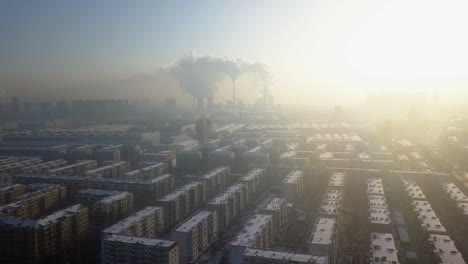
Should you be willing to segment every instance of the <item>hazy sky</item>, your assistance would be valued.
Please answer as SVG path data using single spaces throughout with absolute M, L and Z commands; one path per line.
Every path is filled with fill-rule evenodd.
M 116 97 L 128 94 L 134 97 L 154 96 L 164 89 L 163 95 L 180 94 L 174 82 L 165 80 L 145 83 L 143 88 L 136 88 L 130 83 L 123 80 L 155 71 L 162 66 L 173 63 L 186 53 L 194 50 L 199 53 L 258 61 L 267 64 L 273 76 L 272 90 L 277 101 L 286 103 L 335 102 L 355 100 L 368 91 L 396 90 L 451 91 L 464 91 L 468 84 L 468 2 L 463 0 L 427 1 L 412 0 L 400 1 L 359 0 L 281 1 L 188 1 L 130 1 L 108 0 L 53 1 L 49 0 L 32 1 L 2 0 L 0 4 L 0 84 L 8 93 L 33 97 L 41 95 L 45 98 L 106 96 Z M 250 80 L 240 81 L 240 95 L 247 99 L 247 94 L 257 96 Z M 228 99 L 230 93 L 227 83 L 221 83 L 218 100 Z

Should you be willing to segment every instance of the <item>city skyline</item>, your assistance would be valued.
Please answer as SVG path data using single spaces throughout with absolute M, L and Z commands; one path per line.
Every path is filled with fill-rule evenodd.
M 201 55 L 224 57 L 264 63 L 272 74 L 271 90 L 281 104 L 305 104 L 314 99 L 318 104 L 359 102 L 367 92 L 398 91 L 408 90 L 430 92 L 437 90 L 451 101 L 462 102 L 457 94 L 465 94 L 468 72 L 468 53 L 465 48 L 468 40 L 462 33 L 468 22 L 463 12 L 467 7 L 465 1 L 413 1 L 409 3 L 402 1 L 360 1 L 356 4 L 344 1 L 299 1 L 286 5 L 279 1 L 244 1 L 236 2 L 200 1 L 194 2 L 174 1 L 140 1 L 136 3 L 117 1 L 63 3 L 59 1 L 31 2 L 4 1 L 1 10 L 0 85 L 8 94 L 34 98 L 76 99 L 128 97 L 143 98 L 163 96 L 190 99 L 180 88 L 176 80 L 158 74 L 160 69 L 176 63 L 182 57 L 194 51 Z M 239 98 L 252 104 L 252 92 L 258 97 L 258 84 L 247 75 L 238 80 Z M 215 99 L 221 103 L 230 99 L 229 80 L 221 80 Z

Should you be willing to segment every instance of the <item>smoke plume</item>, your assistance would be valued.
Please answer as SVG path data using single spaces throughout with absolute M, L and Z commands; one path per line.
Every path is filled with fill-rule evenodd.
M 177 79 L 182 89 L 197 99 L 201 99 L 213 97 L 217 89 L 217 83 L 227 77 L 235 82 L 238 77 L 246 73 L 250 73 L 263 81 L 266 87 L 270 84 L 270 75 L 265 65 L 258 62 L 253 63 L 243 60 L 204 55 L 200 55 L 192 52 L 179 60 L 173 65 L 168 68 L 169 73 Z

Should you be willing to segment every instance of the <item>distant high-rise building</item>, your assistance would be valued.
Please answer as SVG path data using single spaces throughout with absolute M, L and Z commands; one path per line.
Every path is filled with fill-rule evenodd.
M 16 97 L 12 97 L 11 102 L 12 112 L 15 113 L 19 113 L 20 111 L 20 102 L 19 97 L 15 96 Z
M 5 89 L 0 89 L 0 112 L 6 111 L 5 110 L 5 104 L 6 104 L 5 100 L 6 96 L 6 92 Z
M 211 137 L 212 130 L 212 126 L 211 121 L 209 118 L 200 118 L 196 123 L 196 127 L 197 139 L 199 140 L 199 144 L 202 145 L 208 143 Z
M 383 120 L 378 122 L 377 127 L 377 136 L 380 143 L 384 145 L 388 148 L 392 147 L 393 134 L 392 136 L 392 121 L 390 120 Z
M 214 98 L 215 97 L 211 96 L 207 98 L 207 108 L 208 110 L 212 110 L 214 106 Z
M 70 112 L 70 105 L 68 100 L 64 100 L 56 102 L 56 108 L 58 116 L 64 117 L 62 116 L 68 116 Z
M 197 98 L 197 112 L 201 112 L 200 113 L 204 111 L 204 99 L 202 98 Z
M 166 101 L 167 112 L 170 113 L 175 113 L 176 111 L 176 99 L 174 98 L 167 98 Z

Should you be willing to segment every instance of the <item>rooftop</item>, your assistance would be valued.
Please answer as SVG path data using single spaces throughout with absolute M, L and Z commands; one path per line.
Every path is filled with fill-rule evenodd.
M 182 195 L 185 195 L 189 193 L 189 191 L 201 185 L 201 183 L 199 182 L 194 182 L 185 185 L 170 193 L 158 200 L 159 201 L 169 201 L 177 199 Z
M 339 204 L 337 201 L 331 200 L 323 200 L 321 206 L 319 210 L 319 213 L 322 214 L 335 215 L 339 213 Z
M 248 172 L 243 176 L 240 179 L 240 180 L 249 181 L 254 179 L 263 174 L 264 170 L 262 169 L 253 169 Z
M 302 177 L 303 173 L 304 172 L 300 171 L 296 170 L 297 171 L 292 171 L 287 175 L 283 181 L 283 183 L 297 183 L 298 180 Z
M 267 215 L 257 214 L 252 216 L 249 221 L 247 221 L 242 230 L 234 239 L 230 244 L 231 245 L 248 247 L 252 245 L 252 241 L 261 233 L 258 232 L 266 227 L 266 225 L 272 221 L 272 215 Z
M 91 189 L 82 189 L 77 192 L 78 195 L 86 195 L 93 196 L 104 197 L 113 195 L 118 194 L 123 192 L 110 190 Z
M 319 256 L 306 254 L 302 254 L 291 252 L 287 252 L 274 250 L 262 249 L 247 248 L 244 252 L 244 256 L 251 257 L 258 257 L 275 260 L 287 260 L 293 263 L 308 263 L 325 264 L 329 263 L 327 257 L 323 256 Z
M 324 196 L 323 200 L 336 201 L 340 201 L 342 198 L 342 192 L 341 190 L 333 189 L 328 189 Z
M 388 207 L 386 203 L 386 199 L 385 196 L 381 195 L 369 195 L 368 194 L 369 204 L 371 208 L 375 208 L 388 209 Z
M 468 216 L 468 203 L 459 203 L 458 202 L 457 207 L 460 209 L 464 216 Z
M 382 182 L 382 181 L 380 178 L 376 177 L 369 177 L 367 180 L 367 192 L 368 194 L 379 195 L 383 195 L 384 193 Z
M 370 211 L 370 222 L 373 224 L 390 224 L 391 222 L 389 215 L 389 211 L 387 209 L 373 208 L 371 207 L 369 211 Z
M 318 244 L 327 245 L 332 243 L 333 242 L 334 230 L 335 232 L 336 219 L 332 218 L 322 218 L 322 217 L 317 219 L 314 230 L 311 237 L 310 243 L 314 244 Z
M 285 198 L 273 197 L 267 201 L 262 208 L 264 210 L 278 210 L 281 206 L 281 205 L 286 203 L 286 199 Z
M 449 195 L 450 199 L 451 199 L 457 202 L 468 202 L 468 197 L 452 182 L 444 182 L 440 184 L 442 185 L 442 187 L 447 194 Z
M 74 215 L 80 211 L 81 211 L 88 208 L 80 204 L 77 204 L 60 211 L 58 211 L 52 214 L 40 219 L 37 221 L 38 225 L 46 225 L 50 222 L 54 222 L 64 217 L 68 217 Z
M 202 210 L 195 214 L 179 225 L 175 230 L 177 232 L 186 232 L 191 230 L 204 220 L 209 218 L 209 216 L 214 214 L 214 212 L 212 211 L 208 211 Z
M 456 247 L 454 243 L 449 236 L 445 235 L 440 235 L 430 234 L 429 242 L 434 245 L 435 248 L 434 253 L 440 257 L 442 263 L 457 264 L 466 264 L 461 254 Z
M 103 204 L 113 203 L 113 202 L 125 199 L 133 195 L 129 192 L 123 191 L 124 192 L 119 192 L 116 194 L 107 197 L 97 202 Z
M 427 201 L 413 201 L 412 204 L 416 213 L 418 214 L 418 218 L 420 222 L 422 227 L 429 232 L 445 233 L 446 231 L 445 227 L 443 226 L 431 206 Z
M 370 264 L 395 264 L 399 263 L 397 253 L 394 242 L 393 235 L 388 233 L 371 233 L 370 238 L 371 245 L 370 254 Z
M 234 186 L 230 186 L 232 187 L 230 188 L 225 191 L 221 193 L 210 201 L 209 204 L 220 204 L 227 203 L 227 202 L 230 197 L 234 197 L 236 192 L 240 189 L 238 188 L 231 188 Z
M 175 241 L 149 238 L 132 236 L 120 235 L 112 235 L 105 239 L 105 241 L 116 242 L 132 244 L 138 244 L 148 246 L 154 246 L 158 247 L 169 248 L 173 246 L 178 242 Z
M 351 133 L 321 133 L 323 134 L 317 133 L 307 138 L 307 143 L 326 142 L 334 141 L 343 142 L 362 142 L 362 140 L 357 134 Z
M 122 220 L 102 231 L 104 233 L 119 234 L 120 232 L 136 223 L 145 217 L 154 214 L 158 211 L 163 212 L 163 208 L 159 207 L 151 206 L 152 207 L 147 207 L 128 217 Z
M 332 187 L 343 187 L 344 185 L 345 177 L 345 173 L 343 172 L 338 171 L 334 171 L 331 177 L 330 176 L 329 186 Z
M 426 198 L 420 187 L 415 181 L 409 179 L 405 179 L 404 182 L 405 188 L 407 192 L 409 197 L 414 200 L 425 200 Z

